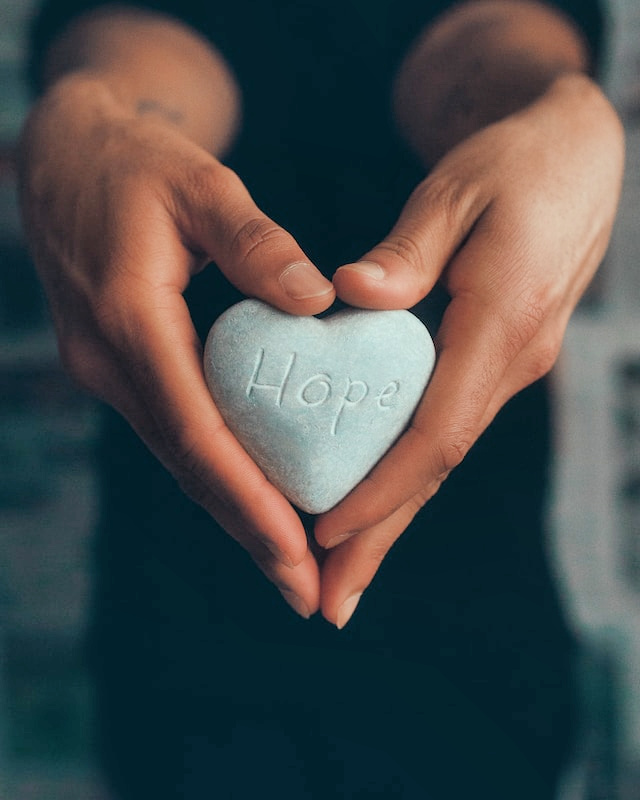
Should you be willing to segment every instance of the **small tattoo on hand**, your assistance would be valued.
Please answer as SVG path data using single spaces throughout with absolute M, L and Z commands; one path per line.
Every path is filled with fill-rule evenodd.
M 170 108 L 157 101 L 150 99 L 142 99 L 138 101 L 136 109 L 138 114 L 157 114 L 177 125 L 181 124 L 184 119 L 184 114 L 179 110 Z

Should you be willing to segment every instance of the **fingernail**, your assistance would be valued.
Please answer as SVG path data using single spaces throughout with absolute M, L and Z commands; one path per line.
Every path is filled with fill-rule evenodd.
M 377 263 L 368 261 L 359 261 L 342 267 L 339 269 L 346 269 L 354 271 L 376 280 L 382 280 L 386 274 L 385 270 Z
M 290 590 L 280 588 L 280 592 L 285 600 L 293 610 L 305 619 L 309 619 L 311 615 L 309 608 L 304 601 L 297 594 Z
M 315 267 L 306 262 L 297 262 L 288 266 L 281 274 L 279 278 L 280 283 L 287 295 L 293 299 L 306 299 L 320 296 L 327 294 L 333 290 L 333 284 L 321 275 Z
M 345 541 L 349 539 L 357 533 L 356 531 L 340 534 L 330 539 L 325 545 L 325 549 L 329 549 L 336 546 Z
M 344 601 L 338 609 L 337 616 L 336 625 L 338 629 L 342 629 L 345 626 L 352 616 L 357 606 L 362 595 L 362 593 L 358 593 L 351 596 Z

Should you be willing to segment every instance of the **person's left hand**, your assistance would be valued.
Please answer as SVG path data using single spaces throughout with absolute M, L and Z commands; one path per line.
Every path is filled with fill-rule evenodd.
M 509 398 L 551 369 L 556 359 L 568 319 L 602 259 L 608 244 L 620 190 L 624 145 L 619 119 L 598 88 L 587 77 L 572 75 L 558 79 L 540 99 L 526 109 L 482 130 L 453 149 L 411 196 L 391 234 L 356 263 L 341 267 L 333 277 L 338 296 L 351 305 L 376 309 L 412 307 L 440 281 L 452 297 L 436 339 L 438 358 L 435 373 L 407 432 L 371 472 L 340 504 L 316 520 L 316 540 L 328 550 L 322 569 L 322 613 L 340 628 L 346 623 L 387 552 Z

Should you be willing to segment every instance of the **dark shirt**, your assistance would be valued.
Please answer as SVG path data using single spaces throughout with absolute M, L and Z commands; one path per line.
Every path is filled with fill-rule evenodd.
M 571 640 L 563 620 L 544 550 L 543 519 L 549 444 L 549 412 L 544 384 L 538 383 L 512 401 L 394 547 L 348 626 L 340 633 L 317 617 L 306 623 L 295 616 L 240 549 L 204 513 L 189 502 L 118 417 L 108 413 L 101 445 L 102 517 L 97 537 L 91 654 L 105 706 L 116 720 L 116 708 L 148 698 L 179 696 L 178 708 L 185 709 L 188 695 L 223 720 L 249 706 L 256 713 L 300 720 L 322 732 L 339 725 L 343 736 L 395 753 L 416 775 L 430 752 L 429 784 L 477 788 L 473 796 L 543 798 L 569 745 Z M 413 0 L 286 0 L 210 3 L 185 1 L 130 4 L 171 12 L 209 37 L 227 58 L 243 90 L 244 127 L 228 160 L 266 213 L 292 232 L 307 253 L 328 276 L 340 264 L 357 258 L 386 234 L 424 171 L 399 140 L 390 115 L 390 85 L 403 53 L 424 25 L 451 3 Z M 202 336 L 217 315 L 239 296 L 212 267 L 197 279 L 187 298 Z M 31 76 L 38 87 L 42 52 L 73 15 L 100 3 L 48 1 L 34 25 Z M 598 4 L 585 0 L 554 3 L 579 22 L 596 55 L 601 51 L 602 20 Z M 513 766 L 502 791 L 494 777 L 506 760 Z M 125 741 L 122 719 L 112 723 L 111 742 Z M 175 712 L 170 724 L 176 730 L 184 723 Z M 456 771 L 455 750 L 465 768 Z

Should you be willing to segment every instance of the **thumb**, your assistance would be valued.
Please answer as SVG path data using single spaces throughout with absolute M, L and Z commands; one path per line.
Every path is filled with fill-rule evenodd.
M 347 303 L 359 307 L 377 309 L 411 308 L 429 293 L 452 257 L 462 244 L 483 211 L 483 202 L 473 186 L 460 185 L 460 181 L 435 173 L 416 188 L 407 202 L 396 224 L 386 238 L 356 262 L 344 265 L 336 271 L 333 280 L 338 297 Z
M 258 298 L 286 312 L 301 315 L 317 314 L 329 307 L 335 299 L 334 287 L 311 262 L 292 235 L 279 226 L 259 209 L 236 173 L 214 160 L 197 178 L 201 185 L 190 185 L 188 196 L 182 199 L 178 223 L 191 246 L 213 260 L 232 284 L 244 294 Z

